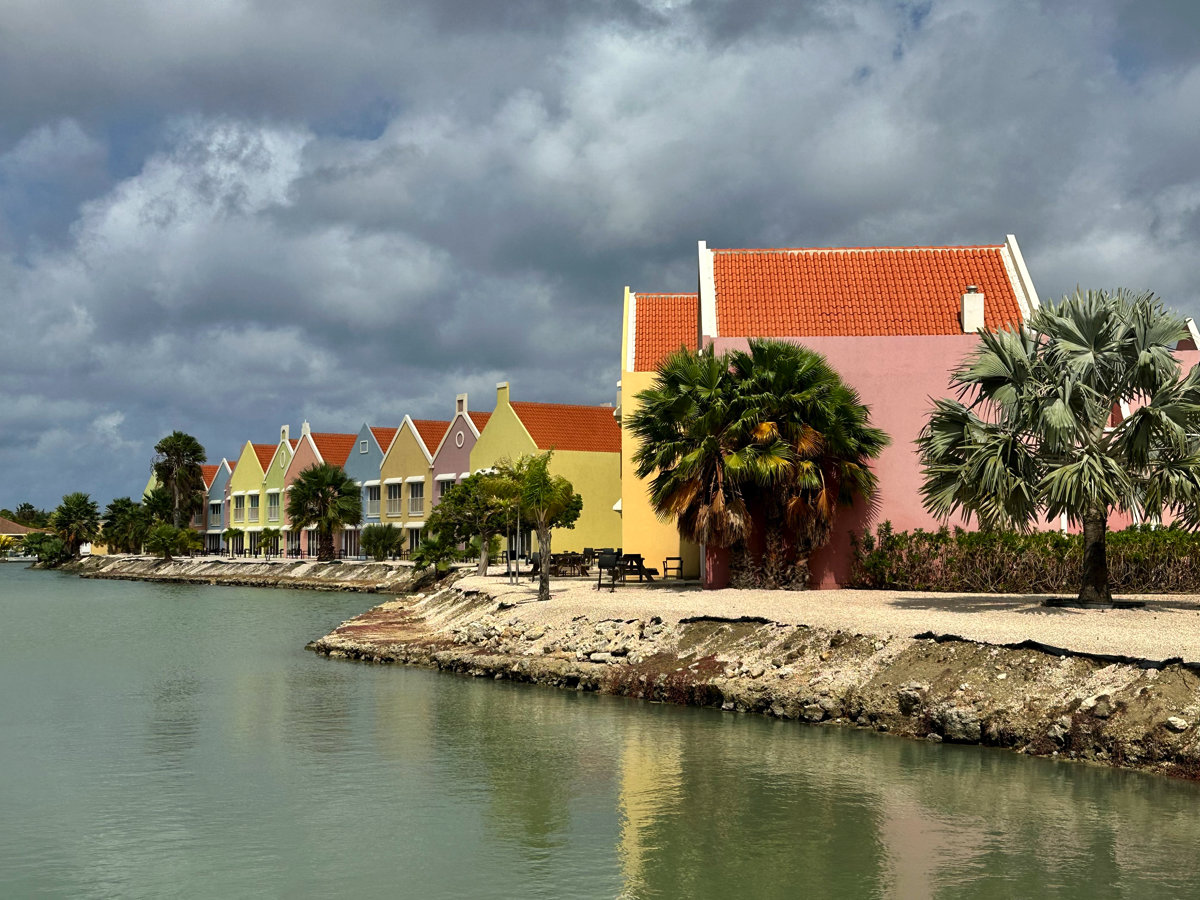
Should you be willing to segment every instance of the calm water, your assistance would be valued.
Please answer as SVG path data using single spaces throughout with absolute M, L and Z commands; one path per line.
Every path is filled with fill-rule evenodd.
M 777 721 L 324 659 L 302 650 L 303 644 L 369 605 L 368 597 L 301 592 L 86 581 L 6 564 L 0 572 L 0 897 L 324 896 L 497 898 L 734 897 L 1200 897 L 1200 788 L 1163 779 Z

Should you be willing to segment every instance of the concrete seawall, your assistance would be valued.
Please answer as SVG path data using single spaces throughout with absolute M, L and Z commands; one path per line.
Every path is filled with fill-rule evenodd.
M 1067 652 L 997 645 L 942 636 L 916 637 L 868 634 L 753 617 L 645 615 L 645 601 L 604 593 L 584 615 L 551 611 L 555 603 L 509 602 L 469 579 L 435 592 L 387 601 L 308 645 L 328 657 L 426 666 L 467 675 L 548 685 L 793 719 L 815 724 L 865 728 L 923 740 L 983 744 L 1024 753 L 1142 769 L 1183 778 L 1200 779 L 1200 678 L 1192 668 L 1178 663 L 1115 662 Z

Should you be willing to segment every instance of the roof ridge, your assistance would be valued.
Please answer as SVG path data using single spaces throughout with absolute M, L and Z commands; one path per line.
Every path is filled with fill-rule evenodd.
M 1004 244 L 981 244 L 977 245 L 927 245 L 905 246 L 863 246 L 809 247 L 743 248 L 709 248 L 711 252 L 725 254 L 769 253 L 810 253 L 833 252 L 914 252 L 976 250 L 1004 250 Z

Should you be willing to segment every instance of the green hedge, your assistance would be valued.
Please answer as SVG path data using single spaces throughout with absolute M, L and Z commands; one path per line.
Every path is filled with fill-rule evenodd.
M 1079 589 L 1082 560 L 1082 536 L 1051 532 L 1019 533 L 954 530 L 895 532 L 887 521 L 873 533 L 852 537 L 854 555 L 851 579 L 852 587 L 979 593 L 1075 593 Z M 1107 535 L 1107 553 L 1111 588 L 1114 593 L 1200 593 L 1200 535 L 1172 527 L 1154 529 L 1147 526 L 1137 526 Z

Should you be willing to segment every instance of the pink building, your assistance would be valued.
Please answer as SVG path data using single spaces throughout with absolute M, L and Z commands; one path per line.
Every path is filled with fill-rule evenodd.
M 431 466 L 434 483 L 432 506 L 436 507 L 442 496 L 449 487 L 460 482 L 470 474 L 470 454 L 481 432 L 489 420 L 491 413 L 470 411 L 468 407 L 468 395 L 464 393 L 456 396 L 456 413 L 434 451 Z
M 1009 235 L 1003 244 L 959 247 L 768 249 L 714 249 L 698 244 L 698 295 L 650 295 L 652 302 L 640 304 L 636 292 L 627 293 L 623 369 L 623 406 L 628 410 L 635 390 L 645 386 L 663 355 L 680 346 L 714 346 L 718 352 L 747 346 L 751 336 L 798 342 L 824 355 L 869 407 L 873 423 L 886 431 L 893 441 L 874 466 L 881 487 L 873 511 L 861 506 L 841 511 L 832 542 L 810 561 L 814 587 L 845 584 L 851 564 L 850 533 L 889 519 L 897 530 L 940 527 L 921 505 L 919 461 L 914 443 L 931 409 L 931 398 L 950 394 L 949 374 L 977 344 L 976 330 L 1021 324 L 1040 303 L 1014 236 Z M 627 478 L 635 487 L 623 493 L 624 516 L 647 529 L 645 489 L 634 478 Z M 640 534 L 625 538 L 626 547 L 654 542 Z M 688 556 L 682 547 L 674 555 Z

